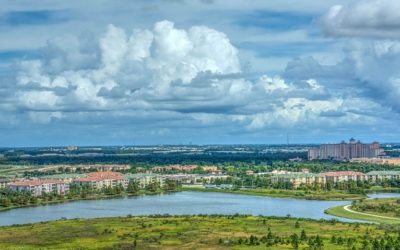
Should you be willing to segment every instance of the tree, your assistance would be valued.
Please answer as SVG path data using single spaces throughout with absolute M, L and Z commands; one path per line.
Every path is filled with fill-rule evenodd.
M 305 231 L 304 228 L 301 232 L 301 233 L 300 237 L 301 241 L 306 241 L 307 240 L 307 236 Z
M 130 193 L 137 193 L 139 191 L 139 187 L 138 183 L 134 181 L 130 181 L 127 188 L 127 192 Z
M 9 207 L 11 204 L 10 199 L 6 197 L 4 198 L 2 198 L 1 203 L 3 207 Z
M 299 242 L 299 238 L 297 234 L 295 233 L 293 234 L 292 234 L 290 238 L 291 238 L 290 242 L 294 249 L 298 249 L 300 241 Z

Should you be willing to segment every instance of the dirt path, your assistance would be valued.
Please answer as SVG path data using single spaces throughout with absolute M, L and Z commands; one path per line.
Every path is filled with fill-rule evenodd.
M 363 215 L 368 216 L 380 218 L 393 220 L 397 220 L 400 221 L 400 218 L 398 218 L 383 216 L 377 215 L 366 213 L 355 211 L 351 209 L 350 208 L 351 205 L 347 205 L 343 207 L 345 210 L 349 212 Z

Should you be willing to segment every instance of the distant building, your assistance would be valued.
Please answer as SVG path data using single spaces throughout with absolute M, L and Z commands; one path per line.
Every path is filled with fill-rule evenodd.
M 2 188 L 6 188 L 8 183 L 12 182 L 8 179 L 0 179 L 0 190 Z
M 381 149 L 378 142 L 374 142 L 370 144 L 365 144 L 355 140 L 354 138 L 351 138 L 349 143 L 342 142 L 338 144 L 322 144 L 320 147 L 316 148 L 309 149 L 308 154 L 308 160 L 323 159 L 331 159 L 346 160 L 350 160 L 354 158 L 375 158 L 383 154 L 383 149 Z
M 172 175 L 164 175 L 166 179 L 173 180 L 179 183 L 184 184 L 209 183 L 212 182 L 216 180 L 225 180 L 229 178 L 230 177 L 229 175 L 219 174 L 174 174 Z
M 334 172 L 329 172 L 321 173 L 321 175 L 325 177 L 325 181 L 327 182 L 331 182 L 335 183 L 347 181 L 362 181 L 366 180 L 366 176 L 365 174 L 361 172 L 349 171 L 338 171 Z
M 254 175 L 254 171 L 250 170 L 246 170 L 246 175 L 250 176 L 253 175 Z
M 100 189 L 104 187 L 117 187 L 118 185 L 122 185 L 125 189 L 128 185 L 128 181 L 121 173 L 117 172 L 92 172 L 86 174 L 86 177 L 80 178 L 73 180 L 73 183 L 75 183 L 79 185 L 87 185 L 94 189 Z
M 170 171 L 185 172 L 189 172 L 194 170 L 198 168 L 198 165 L 180 165 L 176 164 L 178 165 L 159 166 L 153 167 L 151 170 L 154 172 L 161 172 Z
M 271 176 L 271 181 L 272 183 L 285 182 L 289 182 L 294 186 L 292 187 L 296 188 L 302 185 L 324 184 L 325 182 L 325 178 L 323 175 L 311 173 L 295 172 L 297 173 L 293 173 L 279 174 Z
M 74 151 L 78 149 L 78 147 L 76 146 L 71 145 L 67 147 L 66 150 L 69 151 Z
M 69 189 L 69 184 L 65 183 L 64 181 L 52 179 L 48 179 L 46 180 L 23 180 L 12 182 L 8 184 L 8 188 L 15 191 L 28 192 L 32 194 L 32 196 L 36 197 L 51 193 L 59 195 L 64 195 L 68 193 Z
M 164 176 L 156 174 L 142 173 L 140 173 L 134 174 L 129 173 L 124 175 L 125 179 L 126 179 L 130 182 L 134 182 L 137 183 L 140 188 L 144 188 L 148 186 L 149 184 L 153 183 L 157 183 L 161 186 L 163 186 L 166 178 Z
M 389 180 L 400 180 L 400 171 L 371 171 L 366 174 L 367 176 L 368 181 L 375 183 L 375 182 Z
M 40 176 L 39 179 L 54 179 L 64 181 L 65 183 L 69 183 L 73 182 L 73 180 L 85 177 L 87 176 L 84 174 L 80 174 L 72 173 L 70 174 L 58 174 L 50 175 Z

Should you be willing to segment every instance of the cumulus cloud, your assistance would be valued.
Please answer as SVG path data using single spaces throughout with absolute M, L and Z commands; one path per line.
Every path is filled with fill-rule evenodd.
M 156 22 L 152 29 L 136 29 L 131 31 L 112 25 L 107 26 L 105 32 L 98 37 L 92 34 L 84 34 L 78 37 L 68 36 L 49 40 L 46 47 L 39 49 L 44 57 L 34 60 L 26 60 L 19 63 L 12 106 L 32 122 L 38 124 L 54 123 L 85 124 L 101 125 L 111 122 L 123 126 L 130 124 L 151 129 L 155 134 L 166 135 L 174 129 L 205 127 L 211 129 L 218 127 L 233 131 L 257 132 L 272 128 L 333 127 L 339 124 L 353 124 L 358 121 L 366 124 L 370 115 L 360 111 L 365 102 L 355 102 L 356 97 L 343 97 L 343 92 L 332 91 L 332 86 L 321 76 L 333 70 L 325 68 L 312 58 L 305 62 L 301 59 L 288 65 L 285 77 L 264 75 L 249 79 L 242 71 L 237 50 L 224 33 L 204 26 L 194 26 L 186 30 L 177 28 L 171 21 Z M 364 65 L 357 61 L 357 54 L 352 54 L 347 63 L 351 61 L 361 75 L 368 70 Z M 375 55 L 383 57 L 390 51 L 396 51 L 396 45 L 380 46 Z M 363 80 L 368 81 L 367 77 L 377 79 L 372 71 Z M 392 79 L 394 87 L 397 80 Z
M 338 5 L 332 6 L 322 19 L 324 29 L 327 34 L 333 36 L 348 36 L 352 37 L 359 36 L 386 38 L 400 38 L 400 1 L 384 0 L 363 0 L 349 5 Z

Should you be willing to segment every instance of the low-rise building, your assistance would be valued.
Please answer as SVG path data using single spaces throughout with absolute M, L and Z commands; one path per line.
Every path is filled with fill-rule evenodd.
M 9 179 L 0 179 L 0 190 L 2 188 L 6 188 L 9 182 L 10 184 L 11 180 Z
M 225 180 L 229 178 L 230 177 L 229 175 L 219 174 L 176 174 L 172 175 L 164 175 L 166 179 L 174 180 L 175 181 L 182 184 L 189 184 L 204 183 L 208 183 L 212 182 L 216 180 Z
M 249 176 L 254 175 L 254 171 L 252 170 L 246 170 L 245 174 Z
M 127 187 L 128 183 L 128 181 L 121 173 L 117 172 L 90 172 L 92 173 L 87 173 L 85 177 L 80 178 L 73 180 L 73 183 L 75 183 L 79 185 L 87 185 L 94 189 L 100 189 L 106 187 L 111 187 L 113 188 L 119 186 L 117 185 L 121 185 L 125 188 Z
M 329 172 L 321 173 L 321 175 L 325 177 L 325 181 L 328 182 L 332 182 L 334 183 L 346 181 L 363 181 L 367 179 L 365 174 L 361 172 L 349 171 L 336 171 L 334 172 Z
M 141 173 L 133 174 L 129 173 L 124 175 L 125 179 L 129 180 L 127 181 L 129 182 L 133 182 L 137 183 L 140 188 L 144 188 L 148 186 L 151 183 L 157 183 L 161 186 L 163 186 L 165 181 L 165 177 L 161 175 L 155 174 L 145 173 Z
M 43 179 L 54 179 L 61 180 L 67 183 L 71 183 L 72 182 L 76 179 L 83 178 L 87 176 L 84 174 L 79 174 L 73 173 L 71 174 L 59 174 L 49 175 L 41 176 L 38 178 Z
M 366 174 L 368 181 L 369 181 L 373 183 L 380 181 L 391 180 L 400 180 L 400 171 L 371 171 Z
M 323 175 L 319 174 L 309 173 L 296 172 L 294 173 L 283 174 L 273 175 L 271 177 L 271 181 L 272 183 L 285 182 L 289 182 L 294 186 L 292 187 L 296 188 L 302 185 L 311 185 L 318 184 L 323 185 L 325 182 L 325 178 Z
M 42 180 L 37 179 L 35 180 L 28 179 L 26 180 L 22 180 L 9 183 L 8 186 L 11 190 L 23 192 L 28 192 L 32 194 L 32 196 L 36 197 L 51 193 L 59 195 L 64 195 L 68 193 L 69 189 L 69 184 L 65 183 L 64 181 L 52 179 Z

